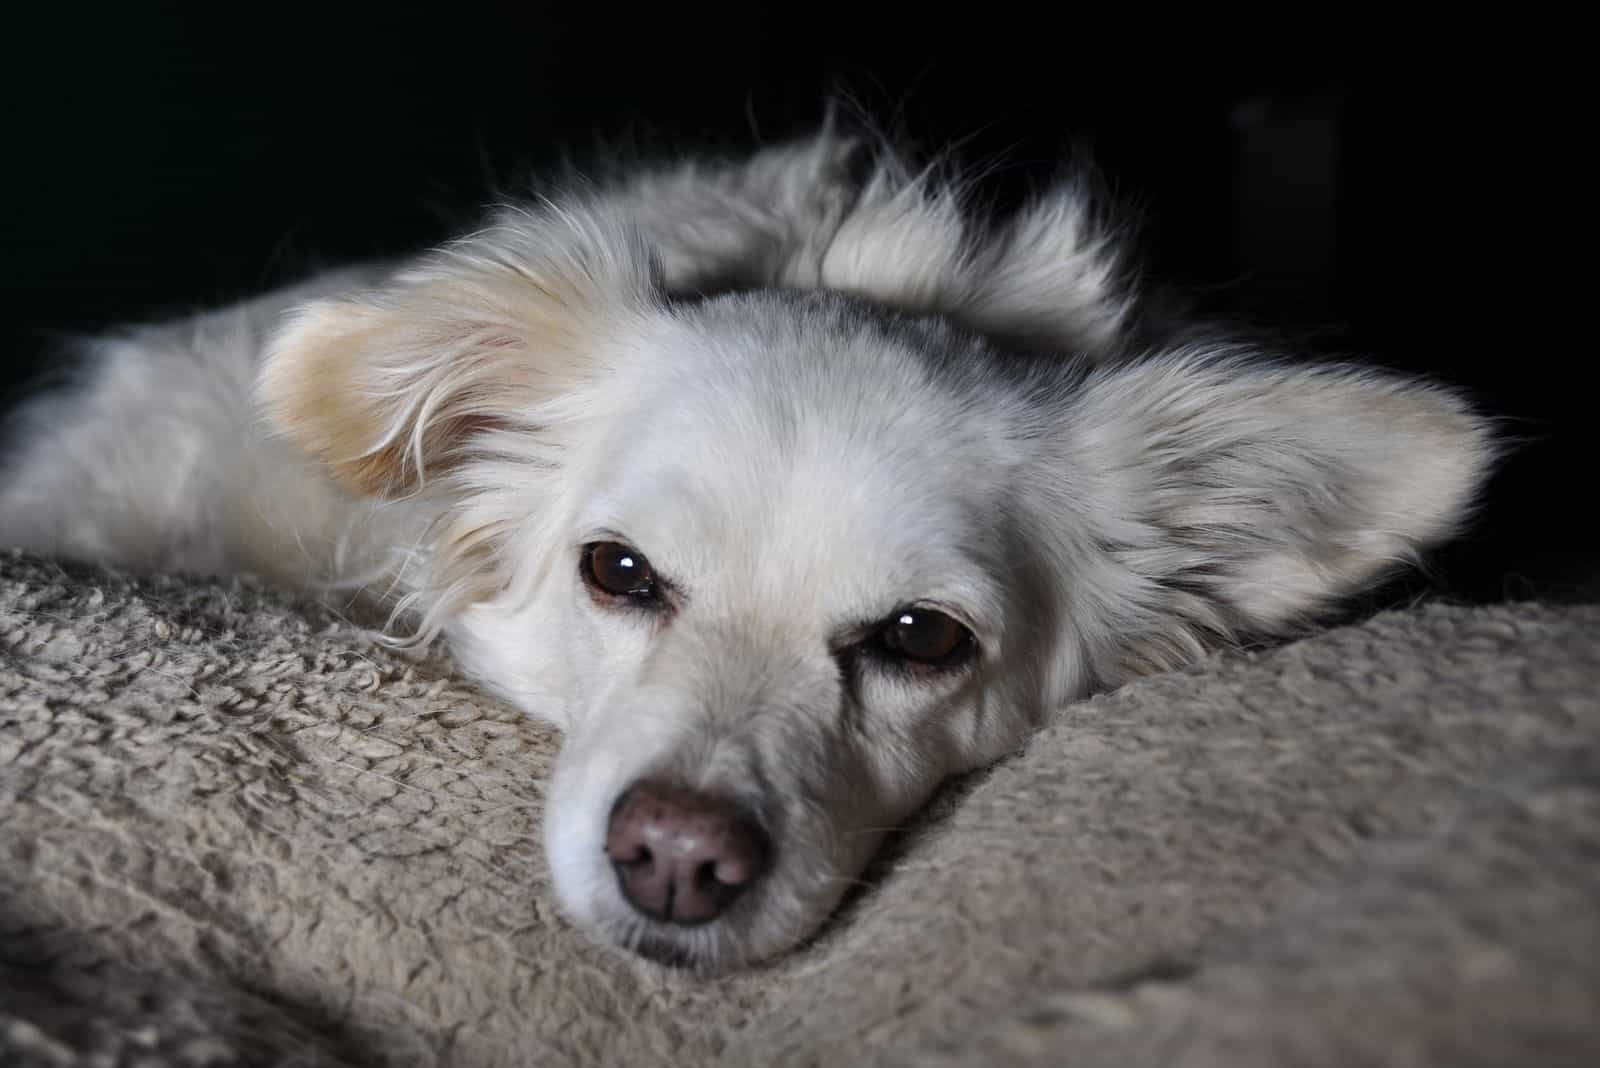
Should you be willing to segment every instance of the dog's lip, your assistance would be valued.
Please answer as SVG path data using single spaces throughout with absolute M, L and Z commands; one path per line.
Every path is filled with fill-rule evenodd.
M 658 965 L 680 971 L 701 974 L 717 974 L 742 963 L 739 955 L 727 956 L 724 936 L 713 932 L 747 922 L 749 910 L 759 907 L 754 900 L 760 896 L 758 887 L 754 894 L 740 896 L 724 913 L 710 920 L 690 925 L 664 922 L 638 913 L 618 893 L 614 903 L 619 912 L 602 918 L 589 928 L 606 943 Z
M 643 934 L 629 946 L 632 952 L 654 963 L 678 970 L 692 970 L 704 964 L 691 949 L 670 938 L 666 938 L 650 933 Z

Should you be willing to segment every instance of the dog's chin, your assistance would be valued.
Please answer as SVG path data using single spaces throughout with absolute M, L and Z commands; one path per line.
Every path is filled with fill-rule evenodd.
M 705 923 L 685 925 L 662 923 L 639 915 L 618 895 L 606 894 L 601 901 L 563 902 L 564 911 L 582 929 L 605 944 L 663 966 L 702 977 L 711 977 L 764 962 L 789 950 L 822 925 L 831 909 L 831 901 L 785 923 L 765 914 L 759 895 L 742 901 L 726 915 Z
M 661 966 L 702 978 L 709 978 L 755 962 L 735 954 L 713 924 L 692 928 L 673 928 L 651 923 L 643 924 L 627 923 L 608 940 L 619 948 Z
M 652 934 L 646 934 L 637 939 L 631 947 L 632 951 L 645 959 L 668 968 L 699 973 L 705 972 L 705 962 L 687 947 L 668 938 L 662 938 Z

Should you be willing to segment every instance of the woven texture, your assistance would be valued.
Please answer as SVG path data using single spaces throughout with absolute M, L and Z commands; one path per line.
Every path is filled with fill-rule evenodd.
M 555 914 L 538 839 L 543 790 L 559 738 L 458 680 L 445 660 L 387 653 L 331 614 L 252 584 L 130 579 L 0 554 L 0 1062 L 8 1066 L 693 1064 L 1482 1065 L 1600 1064 L 1600 606 L 1427 607 L 1384 615 L 1277 649 L 1222 657 L 1061 709 L 1015 758 L 952 786 L 886 852 L 839 914 L 807 945 L 766 967 L 715 981 L 699 981 L 588 943 Z

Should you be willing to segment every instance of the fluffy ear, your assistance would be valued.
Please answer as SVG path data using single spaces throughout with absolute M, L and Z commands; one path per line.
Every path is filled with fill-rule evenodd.
M 970 208 L 970 188 L 937 166 L 914 172 L 901 160 L 886 154 L 877 159 L 859 196 L 830 235 L 819 265 L 822 286 L 861 295 L 880 303 L 915 312 L 937 311 L 992 337 L 1026 349 L 1068 352 L 1098 358 L 1118 346 L 1134 297 L 1114 239 L 1097 217 L 1099 212 L 1087 184 L 1063 184 L 1026 206 L 1001 229 L 987 227 Z
M 1057 505 L 1073 508 L 1091 527 L 1102 567 L 1078 593 L 1101 613 L 1100 633 L 1121 632 L 1108 674 L 1126 674 L 1183 661 L 1223 640 L 1285 632 L 1459 528 L 1495 458 L 1487 423 L 1455 395 L 1427 384 L 1364 369 L 1291 367 L 1230 353 L 1186 352 L 1141 363 L 1097 369 L 1076 390 L 1063 426 L 1069 454 L 1061 458 L 1073 484 Z
M 667 289 L 685 295 L 764 286 L 805 287 L 816 285 L 820 259 L 859 192 L 852 164 L 860 155 L 860 143 L 833 131 L 831 125 L 814 137 L 765 149 L 739 162 L 707 164 L 689 159 L 674 166 L 617 175 L 613 195 L 626 202 L 630 215 L 658 256 Z
M 612 338 L 653 299 L 651 260 L 635 235 L 621 225 L 553 209 L 543 213 L 506 213 L 490 228 L 430 257 L 379 290 L 356 298 L 313 302 L 291 318 L 272 343 L 258 382 L 258 396 L 271 423 L 351 490 L 380 496 L 405 493 L 458 464 L 488 431 L 537 427 L 540 407 L 595 374 Z
M 973 290 L 967 300 L 967 314 L 980 328 L 1046 349 L 1094 355 L 1114 346 L 1132 309 L 1132 293 L 1116 245 L 1102 221 L 1089 187 L 1064 184 L 1022 210 L 990 245 L 974 270 Z

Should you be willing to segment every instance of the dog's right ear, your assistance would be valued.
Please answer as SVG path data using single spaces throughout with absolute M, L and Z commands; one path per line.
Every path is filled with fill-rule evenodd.
M 457 466 L 492 431 L 536 429 L 544 422 L 540 410 L 603 371 L 613 341 L 657 299 L 651 257 L 630 228 L 588 215 L 553 208 L 541 213 L 506 213 L 489 228 L 429 257 L 374 293 L 306 305 L 288 321 L 271 346 L 258 382 L 258 395 L 270 423 L 307 453 L 323 462 L 337 481 L 358 493 L 391 496 L 417 490 L 427 478 Z
M 1045 520 L 1060 530 L 1086 530 L 1094 551 L 1062 548 L 1058 560 L 1076 562 L 1071 597 L 1100 681 L 1108 683 L 1193 660 L 1211 648 L 1245 639 L 1291 634 L 1325 610 L 1459 529 L 1494 464 L 1498 449 L 1489 422 L 1453 391 L 1371 368 L 1313 366 L 1245 351 L 1187 349 L 1091 372 L 1064 409 L 1046 481 L 1032 499 L 1051 503 Z

